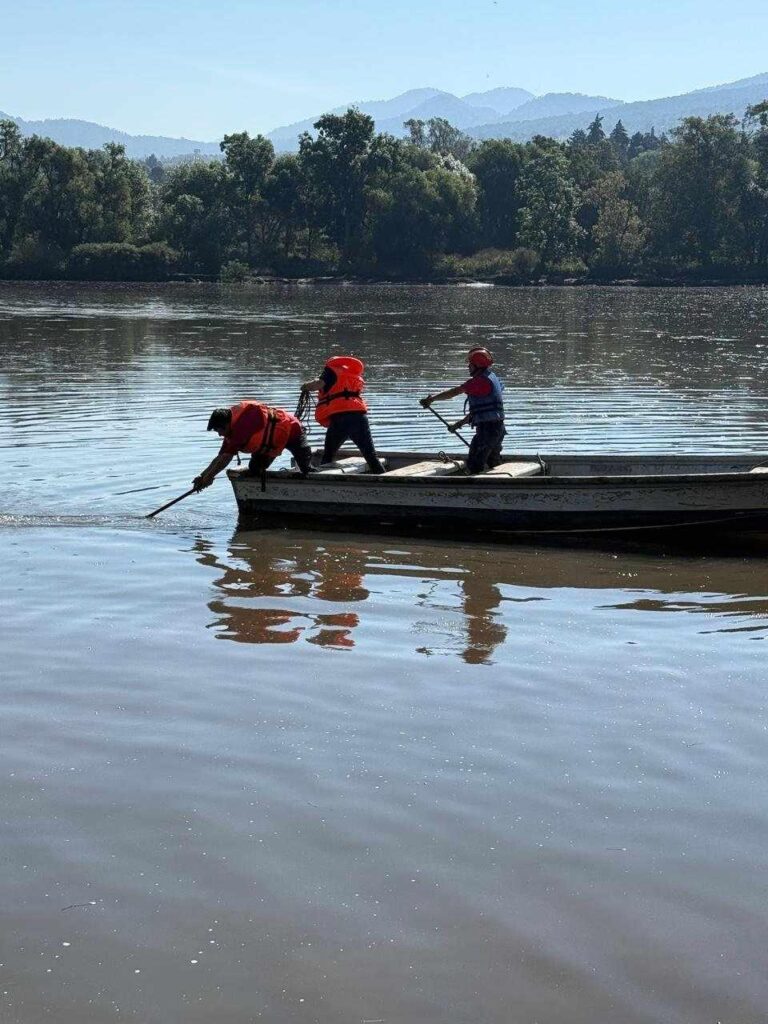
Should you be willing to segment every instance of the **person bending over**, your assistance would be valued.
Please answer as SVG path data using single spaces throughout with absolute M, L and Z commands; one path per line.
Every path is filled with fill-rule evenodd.
M 319 378 L 303 383 L 302 390 L 319 392 L 314 418 L 327 430 L 321 464 L 333 462 L 340 446 L 349 439 L 357 446 L 367 463 L 372 474 L 383 474 L 385 470 L 376 453 L 367 414 L 368 407 L 361 394 L 366 385 L 363 376 L 365 367 L 362 361 L 353 356 L 336 356 L 328 359 Z
M 219 453 L 213 460 L 193 481 L 193 486 L 197 491 L 210 486 L 218 473 L 227 466 L 239 452 L 250 453 L 249 472 L 257 475 L 263 472 L 286 448 L 294 457 L 303 477 L 309 473 L 312 452 L 301 423 L 291 412 L 253 400 L 245 400 L 232 407 L 214 409 L 209 419 L 207 429 L 215 431 L 223 440 Z
M 468 355 L 469 379 L 462 384 L 434 395 L 430 395 L 420 400 L 422 406 L 428 409 L 432 402 L 446 400 L 464 394 L 466 398 L 465 407 L 469 410 L 464 417 L 449 428 L 454 432 L 467 423 L 476 430 L 471 442 L 466 464 L 468 474 L 479 474 L 502 463 L 501 451 L 504 437 L 506 433 L 504 423 L 503 384 L 496 374 L 490 369 L 494 362 L 491 352 L 482 347 L 472 348 Z

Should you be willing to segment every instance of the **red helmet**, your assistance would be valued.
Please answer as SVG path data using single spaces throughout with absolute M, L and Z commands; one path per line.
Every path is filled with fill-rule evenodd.
M 483 347 L 476 347 L 471 349 L 468 355 L 468 362 L 471 367 L 477 369 L 485 369 L 493 365 L 494 360 L 489 350 Z

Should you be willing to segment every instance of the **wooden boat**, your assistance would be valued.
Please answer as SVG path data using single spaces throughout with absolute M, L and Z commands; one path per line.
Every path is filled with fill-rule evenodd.
M 664 455 L 646 454 L 518 456 L 481 475 L 466 476 L 461 455 L 388 451 L 379 454 L 388 471 L 382 475 L 370 474 L 362 457 L 343 450 L 335 463 L 319 467 L 304 480 L 294 469 L 270 470 L 262 478 L 240 468 L 229 472 L 241 516 L 283 521 L 290 517 L 333 519 L 336 524 L 371 527 L 378 524 L 407 529 L 426 526 L 492 529 L 519 534 L 565 534 L 612 531 L 717 529 L 747 531 L 768 530 L 768 455 Z

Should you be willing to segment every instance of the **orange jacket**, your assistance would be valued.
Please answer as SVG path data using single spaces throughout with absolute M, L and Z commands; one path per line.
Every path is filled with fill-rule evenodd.
M 326 367 L 336 373 L 336 382 L 329 388 L 321 387 L 315 411 L 315 418 L 322 426 L 327 427 L 333 415 L 343 412 L 367 412 L 367 406 L 361 395 L 366 383 L 363 378 L 364 366 L 363 361 L 351 356 L 337 356 L 326 361 Z
M 293 415 L 282 409 L 268 406 L 262 403 L 251 400 L 245 400 L 231 408 L 232 417 L 226 437 L 236 437 L 236 424 L 242 415 L 255 406 L 259 407 L 263 414 L 263 425 L 248 437 L 238 441 L 237 449 L 250 454 L 258 454 L 270 458 L 275 458 L 284 450 L 289 440 L 295 420 Z

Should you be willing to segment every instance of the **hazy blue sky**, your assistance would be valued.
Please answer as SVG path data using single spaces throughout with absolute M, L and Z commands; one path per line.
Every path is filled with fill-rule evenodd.
M 630 6 L 618 0 L 525 0 L 253 0 L 0 0 L 0 110 L 25 118 L 78 117 L 130 131 L 217 140 L 226 130 L 264 131 L 353 100 L 387 98 L 409 88 L 429 85 L 459 94 L 506 85 L 522 86 L 534 92 L 577 91 L 630 99 L 654 98 L 768 71 L 768 0 L 639 0 Z

